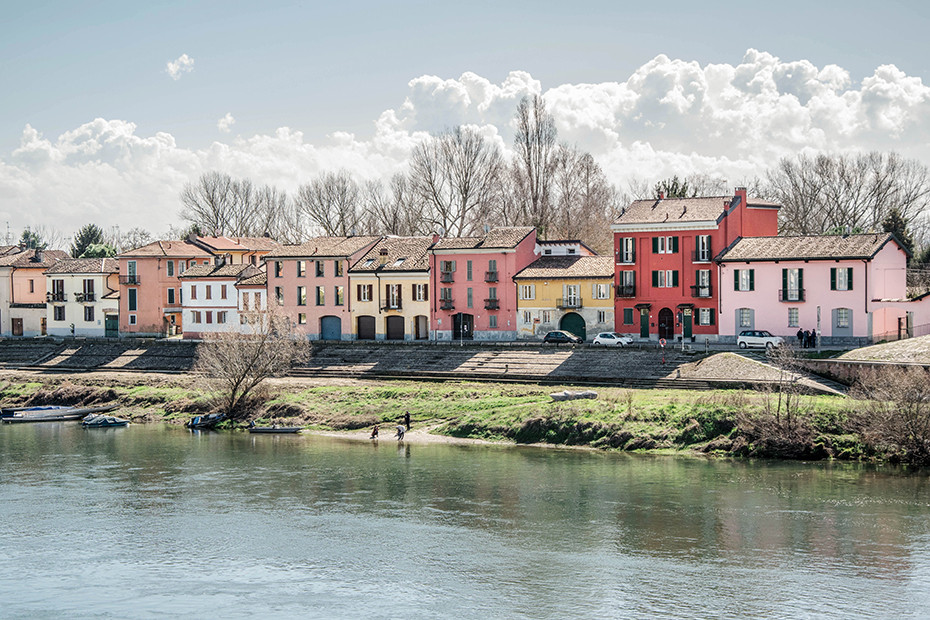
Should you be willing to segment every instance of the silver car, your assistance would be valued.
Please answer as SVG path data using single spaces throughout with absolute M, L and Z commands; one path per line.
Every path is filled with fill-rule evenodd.
M 737 339 L 738 346 L 743 349 L 751 347 L 770 348 L 780 346 L 785 343 L 782 337 L 773 335 L 769 332 L 765 330 L 744 330 L 739 335 Z
M 593 339 L 593 344 L 598 345 L 616 346 L 623 347 L 632 343 L 634 339 L 630 336 L 612 332 L 601 332 Z

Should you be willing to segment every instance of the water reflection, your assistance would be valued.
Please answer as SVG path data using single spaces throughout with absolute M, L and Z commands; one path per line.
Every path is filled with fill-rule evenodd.
M 265 611 L 271 600 L 281 616 L 504 616 L 508 617 L 777 615 L 908 615 L 930 606 L 930 498 L 927 475 L 856 464 L 792 464 L 725 461 L 489 446 L 413 445 L 407 442 L 357 442 L 320 437 L 187 432 L 155 426 L 88 432 L 67 423 L 0 427 L 0 519 L 10 526 L 0 532 L 0 572 L 29 578 L 34 595 L 0 581 L 0 599 L 12 601 L 14 616 L 49 610 L 100 615 L 127 611 L 113 600 L 94 596 L 91 576 L 118 575 L 133 584 L 121 601 L 142 615 L 163 614 L 174 606 L 183 615 L 248 615 Z M 174 600 L 179 592 L 194 590 L 185 605 Z M 71 575 L 75 586 L 62 592 L 62 579 Z

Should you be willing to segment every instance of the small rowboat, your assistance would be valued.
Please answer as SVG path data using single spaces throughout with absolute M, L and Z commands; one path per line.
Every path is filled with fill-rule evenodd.
M 72 407 L 50 406 L 20 408 L 4 410 L 1 418 L 4 423 L 11 423 L 55 422 L 66 421 L 78 421 L 91 414 L 104 413 L 114 410 L 119 406 L 111 405 L 92 407 Z
M 118 418 L 113 416 L 109 416 L 101 414 L 91 414 L 83 419 L 81 423 L 82 427 L 87 428 L 99 428 L 124 427 L 129 425 L 129 421 L 124 419 Z
M 259 427 L 257 426 L 248 428 L 249 433 L 256 434 L 293 434 L 301 432 L 301 427 L 279 427 L 275 426 L 267 427 Z

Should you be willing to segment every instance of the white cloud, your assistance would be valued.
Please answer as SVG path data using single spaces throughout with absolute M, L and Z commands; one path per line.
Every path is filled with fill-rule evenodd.
M 175 80 L 180 79 L 181 75 L 192 71 L 194 66 L 194 59 L 185 53 L 175 60 L 173 61 L 169 61 L 166 66 L 166 72 Z
M 224 117 L 220 118 L 217 123 L 217 127 L 220 132 L 227 133 L 231 132 L 231 126 L 236 122 L 234 118 L 231 113 L 227 112 Z
M 881 66 L 860 83 L 853 83 L 847 71 L 834 65 L 818 67 L 807 61 L 785 61 L 765 52 L 750 49 L 738 64 L 703 65 L 660 55 L 645 64 L 624 81 L 557 85 L 546 90 L 526 72 L 513 71 L 499 85 L 469 72 L 454 80 L 425 75 L 410 81 L 404 102 L 379 114 L 368 137 L 335 130 L 326 140 L 310 143 L 298 129 L 283 127 L 271 134 L 229 138 L 198 149 L 179 147 L 171 134 L 138 135 L 134 123 L 112 119 L 96 119 L 50 140 L 27 124 L 18 149 L 0 157 L 0 222 L 57 226 L 67 233 L 90 221 L 126 228 L 140 224 L 156 234 L 177 223 L 178 195 L 184 183 L 213 168 L 292 191 L 321 171 L 345 167 L 363 178 L 385 177 L 404 169 L 411 148 L 428 134 L 458 124 L 471 124 L 508 149 L 512 139 L 512 116 L 517 103 L 524 94 L 542 93 L 556 118 L 560 139 L 591 152 L 613 182 L 622 183 L 632 176 L 650 179 L 701 172 L 728 179 L 733 185 L 763 171 L 782 157 L 808 151 L 894 150 L 930 163 L 930 87 L 892 66 Z M 228 130 L 234 119 L 229 113 L 216 126 Z

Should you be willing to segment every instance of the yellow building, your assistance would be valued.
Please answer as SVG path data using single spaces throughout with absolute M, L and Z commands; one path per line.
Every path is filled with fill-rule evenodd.
M 517 316 L 518 338 L 526 340 L 541 340 L 547 332 L 559 329 L 571 332 L 590 341 L 600 331 L 614 332 L 614 266 L 612 257 L 592 256 L 561 255 L 557 256 L 543 256 L 515 275 L 513 279 L 517 287 Z
M 360 340 L 425 340 L 429 338 L 429 267 L 427 252 L 433 242 L 432 237 L 386 237 L 379 242 L 349 269 L 349 277 L 354 338 Z

